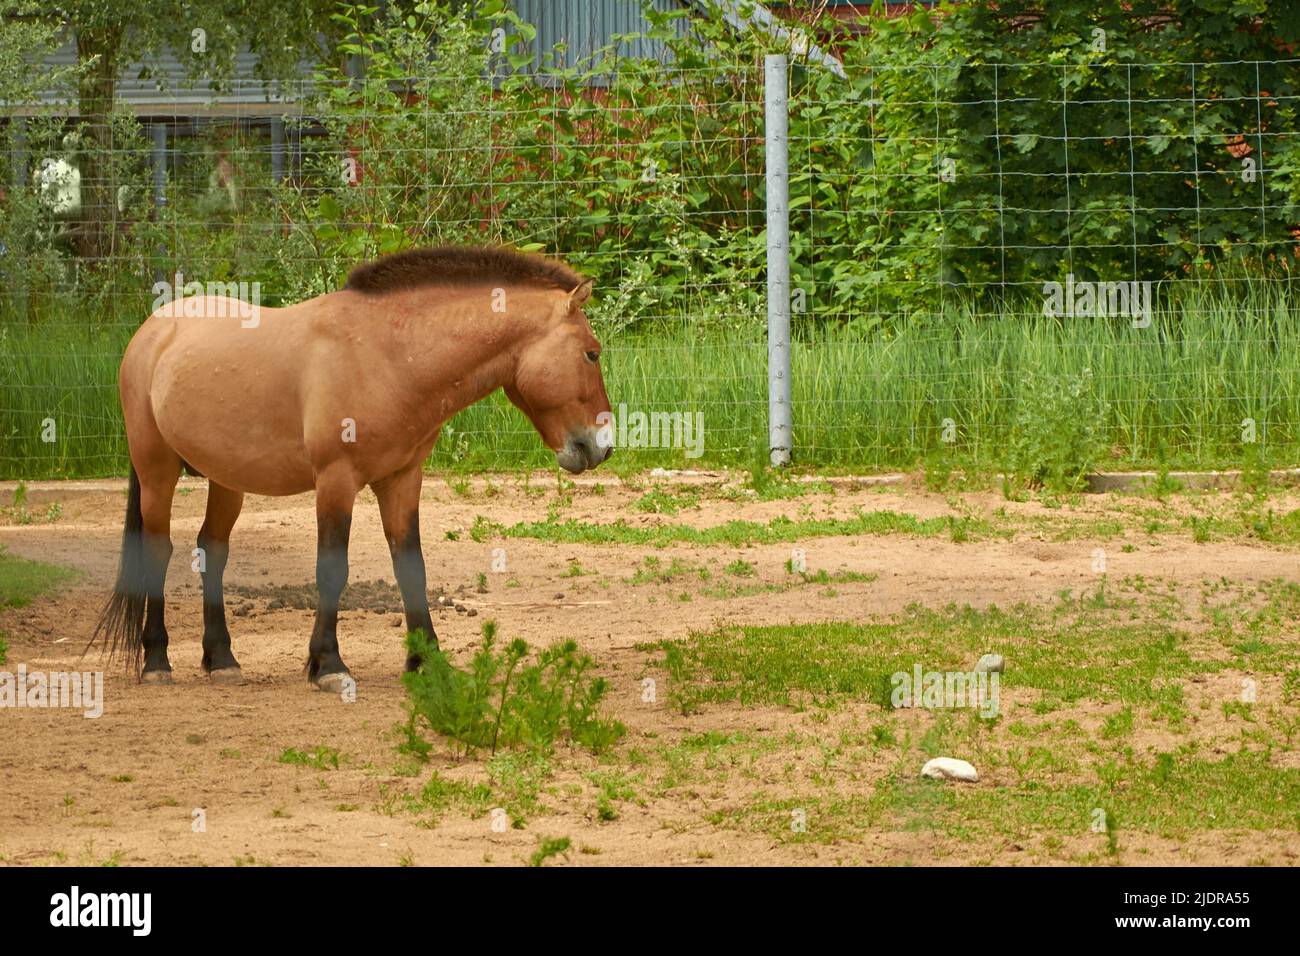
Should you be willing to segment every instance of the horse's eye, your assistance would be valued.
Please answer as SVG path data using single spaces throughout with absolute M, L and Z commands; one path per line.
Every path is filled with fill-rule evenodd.
M 597 363 L 599 359 L 599 354 L 596 350 L 586 351 L 586 358 L 593 363 Z

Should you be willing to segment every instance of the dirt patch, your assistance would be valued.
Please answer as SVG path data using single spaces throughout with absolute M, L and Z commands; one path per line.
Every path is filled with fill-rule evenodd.
M 521 863 L 532 855 L 541 836 L 570 835 L 573 849 L 557 862 L 634 864 L 1127 862 L 1164 864 L 1294 862 L 1300 843 L 1294 832 L 1209 829 L 1178 838 L 1133 833 L 1114 851 L 1084 824 L 1064 835 L 1033 831 L 978 845 L 927 826 L 911 810 L 824 840 L 791 839 L 781 833 L 791 808 L 782 803 L 830 780 L 845 806 L 900 768 L 871 736 L 882 715 L 873 703 L 855 703 L 830 716 L 775 708 L 715 707 L 687 716 L 645 696 L 645 678 L 663 679 L 657 657 L 637 647 L 727 623 L 777 624 L 865 620 L 899 613 L 909 605 L 1046 606 L 1098 588 L 1095 551 L 1105 548 L 1108 578 L 1160 578 L 1184 608 L 1196 608 L 1207 581 L 1225 580 L 1247 589 L 1275 579 L 1297 581 L 1294 550 L 1242 539 L 1197 544 L 1190 534 L 1145 531 L 1138 516 L 1125 529 L 1058 537 L 1047 524 L 1061 509 L 982 493 L 945 497 L 906 487 L 832 487 L 781 500 L 760 500 L 735 483 L 666 489 L 685 503 L 670 514 L 644 510 L 654 481 L 557 484 L 496 478 L 454 485 L 431 477 L 421 502 L 431 602 L 441 643 L 458 659 L 470 652 L 487 618 L 536 647 L 571 637 L 595 657 L 610 686 L 609 708 L 629 729 L 615 759 L 560 753 L 523 828 L 493 829 L 491 815 L 453 805 L 437 815 L 405 808 L 435 770 L 449 779 L 481 780 L 483 765 L 436 753 L 432 765 L 413 767 L 398 754 L 393 728 L 405 718 L 401 606 L 372 495 L 363 494 L 356 510 L 339 634 L 342 654 L 359 683 L 352 705 L 310 689 L 302 673 L 315 602 L 312 498 L 249 499 L 235 533 L 226 578 L 234 651 L 251 683 L 242 687 L 211 686 L 200 670 L 201 590 L 188 553 L 204 514 L 203 481 L 186 480 L 175 503 L 168 614 L 175 685 L 149 688 L 112 669 L 105 674 L 105 714 L 91 721 L 68 709 L 0 711 L 0 768 L 7 797 L 0 804 L 0 859 L 9 863 L 254 864 Z M 33 514 L 59 501 L 58 521 L 0 525 L 0 540 L 14 555 L 72 566 L 85 572 L 78 585 L 27 607 L 0 612 L 11 668 L 66 670 L 99 667 L 97 656 L 80 657 L 117 564 L 123 494 L 112 484 L 79 483 L 76 490 L 32 490 L 27 501 Z M 1025 520 L 1017 532 L 967 541 L 900 535 L 818 537 L 781 545 L 582 545 L 523 538 L 473 540 L 470 532 L 479 516 L 506 526 L 555 514 L 568 521 L 711 527 L 733 520 L 848 518 L 863 510 L 894 510 L 918 516 Z M 1223 706 L 1251 675 L 1227 669 L 1184 689 L 1198 747 L 1232 753 L 1251 731 L 1247 712 Z M 1071 506 L 1069 519 L 1086 524 L 1160 504 L 1091 497 Z M 1096 736 L 1115 710 L 1081 704 L 1044 717 Z M 838 584 L 807 583 L 786 568 L 797 547 L 811 572 L 852 573 Z M 1037 695 L 1010 694 L 1004 725 L 1032 722 Z M 1144 728 L 1131 741 L 1146 756 L 1187 740 Z M 287 749 L 336 753 L 325 769 L 281 761 Z M 1030 770 L 992 767 L 979 787 L 1013 786 Z M 904 714 L 895 733 L 924 736 L 933 715 Z M 677 576 L 645 574 L 647 558 L 688 569 Z M 1259 681 L 1260 700 L 1277 701 L 1283 691 L 1272 677 Z M 1224 495 L 1197 504 L 1231 514 L 1237 500 Z M 1278 751 L 1273 766 L 1294 766 L 1294 751 Z M 1271 505 L 1283 512 L 1300 502 L 1283 496 Z M 1206 638 L 1206 660 L 1222 646 Z
M 315 611 L 317 596 L 314 584 L 240 585 L 227 587 L 227 605 L 236 617 L 286 609 Z M 401 593 L 394 582 L 376 579 L 369 581 L 352 581 L 348 583 L 340 600 L 340 611 L 368 611 L 374 614 L 400 613 L 403 609 Z M 464 603 L 470 593 L 486 593 L 486 588 L 472 590 L 462 585 L 450 593 L 441 589 L 428 590 L 428 600 L 432 611 L 451 611 L 473 617 L 478 611 Z

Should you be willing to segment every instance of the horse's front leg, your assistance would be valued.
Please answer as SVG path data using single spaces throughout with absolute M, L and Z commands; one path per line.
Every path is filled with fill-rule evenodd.
M 309 646 L 308 679 L 321 690 L 332 693 L 340 693 L 351 675 L 340 656 L 336 634 L 340 597 L 348 576 L 348 548 L 353 507 L 358 489 L 351 468 L 341 464 L 318 472 L 316 483 L 316 504 L 318 531 L 317 566 L 318 607 Z
M 422 554 L 419 527 L 419 504 L 422 474 L 419 462 L 372 485 L 377 497 L 384 531 L 390 550 L 395 575 L 402 597 L 408 632 L 423 631 L 437 649 L 438 643 L 429 612 L 425 567 Z M 409 654 L 406 661 L 407 671 L 419 668 L 421 661 L 417 654 Z

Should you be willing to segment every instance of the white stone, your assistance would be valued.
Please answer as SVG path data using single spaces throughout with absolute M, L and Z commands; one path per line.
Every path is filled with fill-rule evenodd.
M 996 654 L 985 654 L 979 660 L 975 669 L 977 673 L 981 672 L 994 673 L 1002 673 L 1004 668 L 1004 660 L 1002 655 Z
M 937 779 L 951 779 L 969 782 L 978 782 L 978 775 L 976 769 L 969 763 L 959 759 L 947 757 L 940 757 L 929 760 L 923 767 L 921 771 L 921 776 Z

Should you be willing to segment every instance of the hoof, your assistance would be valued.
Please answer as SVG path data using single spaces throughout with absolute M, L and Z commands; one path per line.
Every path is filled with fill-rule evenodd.
M 173 683 L 171 670 L 154 670 L 152 671 L 146 671 L 141 674 L 140 680 L 141 684 L 169 685 Z
M 225 685 L 242 685 L 248 682 L 243 676 L 241 670 L 238 666 L 216 669 L 209 672 L 209 679 L 211 683 Z
M 316 682 L 317 689 L 325 693 L 336 694 L 341 694 L 344 689 L 345 681 L 352 679 L 350 674 L 346 672 L 335 672 L 319 676 Z

